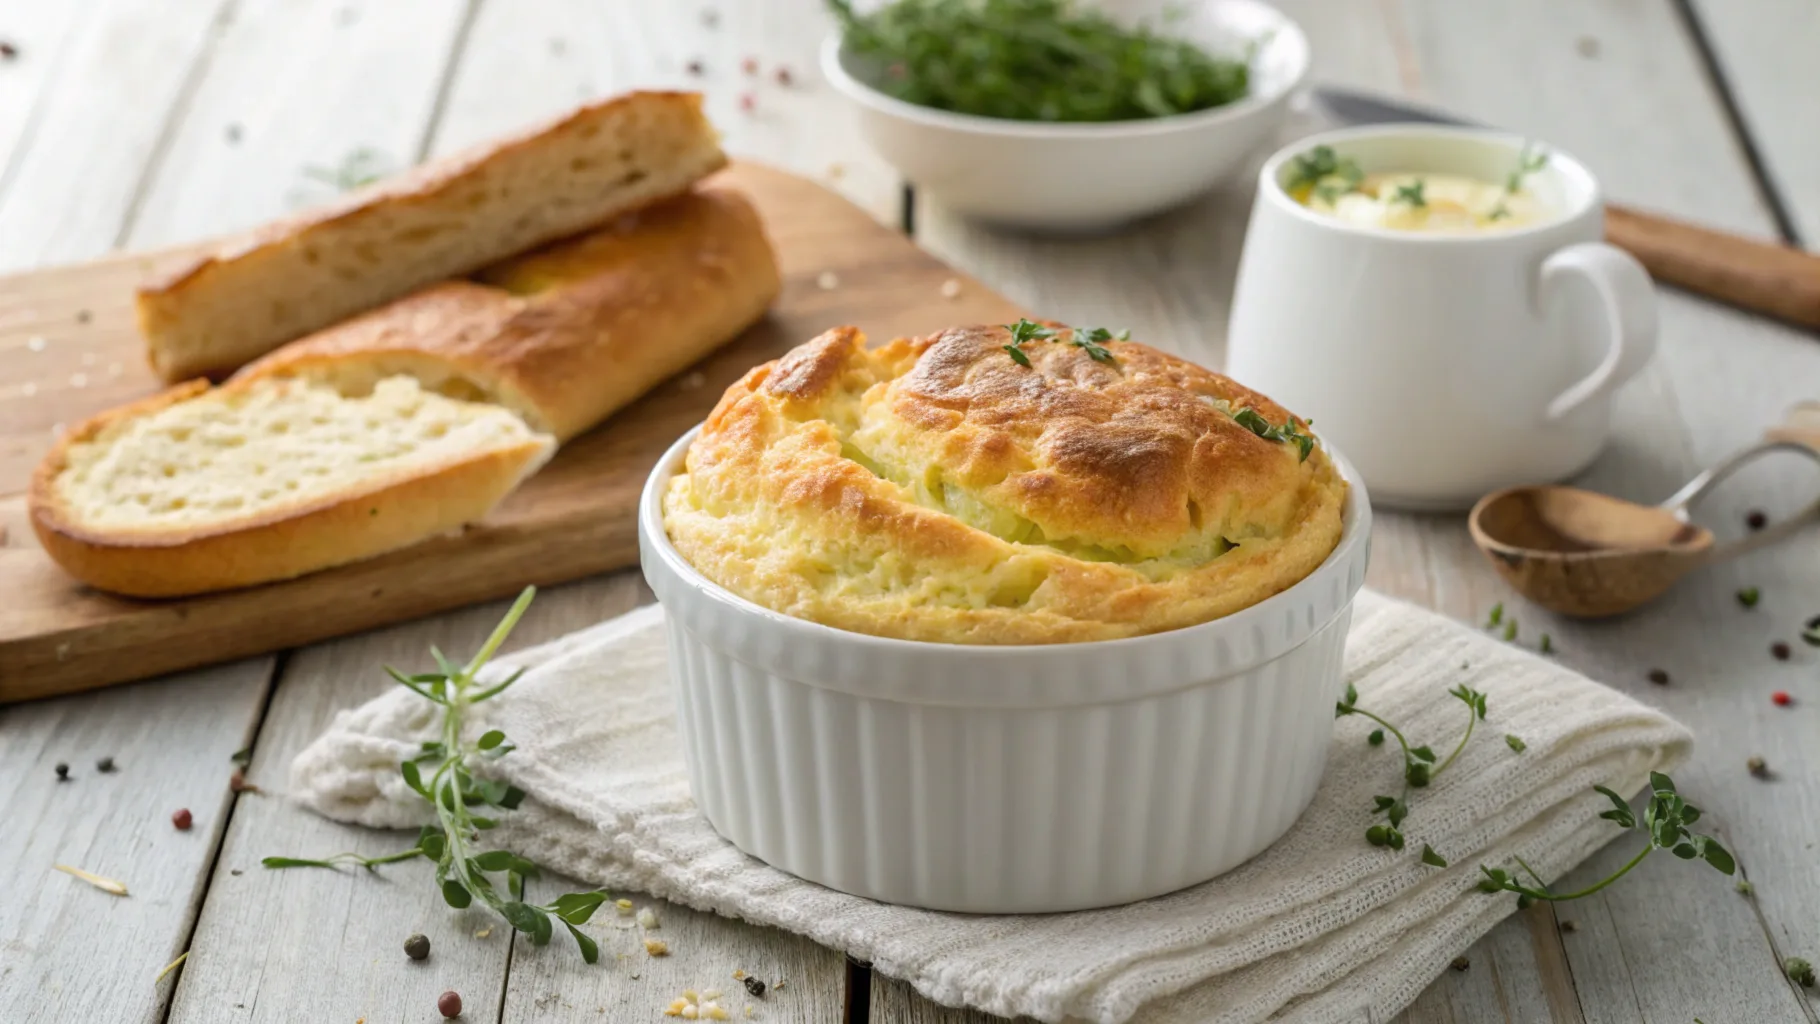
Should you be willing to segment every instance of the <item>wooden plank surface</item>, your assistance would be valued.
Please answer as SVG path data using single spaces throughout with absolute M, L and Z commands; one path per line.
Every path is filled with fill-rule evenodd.
M 310 930 L 333 936 L 351 933 L 378 952 L 372 965 L 355 953 L 303 939 L 316 958 L 329 957 L 364 995 L 362 1013 L 371 1024 L 427 1018 L 440 982 L 419 978 L 394 955 L 404 933 L 389 921 L 421 920 L 435 947 L 461 957 L 461 969 L 436 976 L 458 978 L 468 1019 L 650 1019 L 685 989 L 721 988 L 736 1011 L 751 1003 L 758 1020 L 816 1022 L 838 1019 L 842 957 L 793 936 L 658 904 L 670 957 L 652 961 L 609 911 L 590 926 L 606 954 L 601 965 L 588 968 L 566 947 L 535 948 L 512 942 L 502 926 L 482 940 L 449 924 L 450 914 L 411 877 L 373 897 L 396 910 L 373 916 L 368 905 L 343 897 L 342 884 L 365 887 L 371 880 L 319 876 L 283 878 L 287 901 L 326 909 L 312 916 Z M 641 83 L 652 69 L 684 66 L 699 10 L 679 4 L 667 15 L 647 6 L 534 0 L 520 4 L 484 3 L 477 10 L 427 149 L 443 153 L 586 97 Z M 332 1019 L 353 1010 L 355 1000 L 314 982 L 267 936 L 254 913 L 225 907 L 217 918 L 210 902 L 173 1020 L 217 1021 L 234 1002 L 222 994 L 269 981 L 294 1019 Z M 296 741 L 319 733 L 328 710 L 357 703 L 385 685 L 379 676 L 346 682 L 336 666 L 372 663 L 374 637 L 357 637 L 310 647 L 287 660 L 255 767 L 281 775 Z M 578 627 L 629 607 L 633 594 L 649 599 L 632 572 L 543 593 L 515 642 Z M 864 326 L 883 332 L 899 315 L 878 302 L 879 274 L 814 265 L 793 269 L 794 287 L 827 318 L 845 302 L 868 302 Z M 325 847 L 366 836 L 274 801 L 260 801 L 230 839 L 224 869 L 239 844 L 286 834 L 323 840 Z M 741 23 L 765 25 L 786 46 L 788 16 L 819 26 L 820 8 L 810 3 L 722 9 L 720 49 L 735 53 L 748 47 Z M 478 641 L 500 610 L 495 606 L 388 631 L 380 636 L 436 641 L 453 650 Z M 730 130 L 727 146 L 806 173 L 816 173 L 784 121 L 770 131 Z M 868 192 L 863 172 L 835 183 L 881 219 L 895 219 L 896 181 Z M 788 983 L 758 1003 L 729 974 L 736 968 Z M 723 126 L 737 96 L 709 82 L 710 111 Z M 791 95 L 809 123 L 832 97 L 818 90 Z M 812 282 L 830 268 L 843 275 L 838 289 L 826 292 Z M 939 279 L 914 298 L 916 307 L 938 301 Z M 712 396 L 726 381 L 712 370 L 699 391 Z M 526 54 L 538 54 L 539 73 L 522 73 Z M 839 217 L 822 228 L 843 235 L 852 226 Z M 248 881 L 227 871 L 219 887 Z M 248 907 L 272 906 L 267 899 L 252 899 Z
M 1731 842 L 1747 872 L 1778 866 L 1776 894 L 1745 903 L 1719 877 L 1687 877 L 1684 864 L 1652 864 L 1650 873 L 1580 907 L 1537 908 L 1504 922 L 1469 952 L 1470 969 L 1446 974 L 1407 1012 L 1406 1020 L 1656 1020 L 1669 1005 L 1708 1019 L 1811 1020 L 1811 1011 L 1777 975 L 1778 958 L 1798 941 L 1797 922 L 1819 915 L 1810 861 L 1820 830 L 1813 815 L 1771 820 L 1820 799 L 1820 766 L 1813 752 L 1786 749 L 1813 722 L 1775 713 L 1766 692 L 1803 678 L 1767 658 L 1768 628 L 1744 634 L 1700 628 L 1736 618 L 1735 588 L 1773 562 L 1790 606 L 1774 628 L 1786 632 L 1798 608 L 1820 613 L 1820 549 L 1811 539 L 1690 580 L 1666 602 L 1615 624 L 1572 624 L 1523 607 L 1473 549 L 1459 517 L 1379 516 L 1371 585 L 1474 622 L 1499 600 L 1519 612 L 1529 644 L 1547 629 L 1567 662 L 1696 724 L 1703 742 L 1682 780 Z M 1592 5 L 1558 2 L 1492 8 L 1422 0 L 1368 6 L 1300 0 L 1281 5 L 1309 31 L 1319 78 L 1409 95 L 1535 136 L 1574 153 L 1602 175 L 1613 197 L 1768 238 L 1774 229 L 1692 46 L 1669 5 Z M 917 241 L 1041 314 L 1131 326 L 1137 336 L 1218 365 L 1249 180 L 1189 208 L 1112 238 L 1084 241 L 1033 239 L 986 230 L 947 214 L 937 197 L 918 193 Z M 1613 446 L 1584 483 L 1641 500 L 1658 500 L 1696 470 L 1763 427 L 1801 387 L 1820 387 L 1820 348 L 1805 336 L 1674 294 L 1663 294 L 1664 356 L 1619 402 Z M 1709 510 L 1733 530 L 1748 503 L 1791 508 L 1804 481 L 1767 472 L 1744 480 Z M 902 986 L 881 986 L 874 998 L 878 1020 L 960 1021 L 911 1007 Z M 1790 759 L 1790 773 L 1772 790 L 1739 769 L 1745 757 L 1765 746 Z M 1702 922 L 1699 935 L 1665 943 L 1662 905 L 1670 892 L 1675 911 Z M 1555 934 L 1556 918 L 1606 922 L 1602 944 Z M 1617 867 L 1632 851 L 1609 848 L 1568 880 L 1583 883 Z M 1685 682 L 1662 691 L 1643 680 L 1651 665 L 1668 664 Z M 1714 977 L 1698 967 L 1717 961 L 1738 965 Z M 1809 871 L 1798 878 L 1790 862 L 1806 857 Z
M 1807 0 L 1683 0 L 1701 26 L 1773 189 L 1784 205 L 1800 244 L 1820 252 L 1820 113 L 1812 99 L 1820 93 L 1820 67 L 1813 58 L 1820 50 L 1820 7 Z
M 230 593 L 164 601 L 130 600 L 91 590 L 70 579 L 34 545 L 19 496 L 0 500 L 0 517 L 16 525 L 0 555 L 0 584 L 18 599 L 0 608 L 0 701 L 41 697 L 278 649 L 514 593 L 525 585 L 554 583 L 628 566 L 636 562 L 635 505 L 648 471 L 674 439 L 707 414 L 720 392 L 744 371 L 836 323 L 858 323 L 880 336 L 928 330 L 958 320 L 1004 319 L 1013 312 L 1000 298 L 969 281 L 958 298 L 944 301 L 940 290 L 957 274 L 828 190 L 804 179 L 759 165 L 740 164 L 717 178 L 751 195 L 777 248 L 786 286 L 769 316 L 728 345 L 597 429 L 564 445 L 554 460 L 477 525 L 382 557 L 280 583 Z M 140 343 L 130 332 L 102 328 L 119 323 L 111 307 L 140 274 L 137 257 L 0 280 L 0 307 L 28 307 L 40 318 L 73 325 L 57 346 L 33 352 L 29 326 L 0 340 L 22 357 L 0 364 L 0 388 L 82 377 L 88 362 L 111 367 L 134 357 Z M 72 420 L 92 410 L 94 389 L 70 387 L 0 418 L 0 432 L 28 452 L 52 434 L 46 419 Z M 78 323 L 78 311 L 110 303 L 104 322 Z M 212 147 L 214 139 L 189 135 L 192 144 Z

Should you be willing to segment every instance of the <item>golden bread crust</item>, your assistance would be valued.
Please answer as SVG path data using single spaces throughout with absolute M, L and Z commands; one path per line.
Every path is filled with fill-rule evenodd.
M 560 441 L 574 437 L 734 337 L 762 315 L 782 287 L 775 257 L 756 209 L 732 188 L 707 188 L 646 208 L 586 234 L 488 268 L 473 280 L 440 283 L 279 348 L 241 370 L 235 380 L 291 375 L 379 379 L 403 371 L 454 397 L 479 398 L 505 406 Z
M 1249 409 L 1277 428 L 1294 418 L 1272 401 L 1220 375 L 1139 344 L 1108 341 L 1114 361 L 1097 361 L 1066 332 L 1022 345 L 1031 365 L 1021 366 L 1003 349 L 1012 339 L 1004 327 L 959 327 L 867 350 L 856 328 L 837 328 L 748 373 L 723 396 L 665 495 L 665 530 L 684 558 L 715 583 L 773 610 L 853 631 L 914 640 L 988 644 L 1055 643 L 1110 639 L 1180 628 L 1233 613 L 1294 585 L 1322 562 L 1339 541 L 1346 485 L 1324 450 L 1258 434 L 1243 422 Z

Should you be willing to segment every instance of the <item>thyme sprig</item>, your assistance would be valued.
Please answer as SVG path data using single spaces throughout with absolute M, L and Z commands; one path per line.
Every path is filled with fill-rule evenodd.
M 1611 875 L 1583 889 L 1566 893 L 1555 892 L 1519 857 L 1515 862 L 1537 883 L 1533 886 L 1525 884 L 1516 873 L 1482 864 L 1478 889 L 1484 893 L 1515 892 L 1521 909 L 1539 901 L 1563 902 L 1590 896 L 1617 881 L 1658 848 L 1668 850 L 1682 860 L 1702 860 L 1729 877 L 1736 869 L 1734 858 L 1714 837 L 1693 832 L 1687 827 L 1701 818 L 1701 811 L 1678 795 L 1674 782 L 1664 773 L 1650 772 L 1651 792 L 1640 824 L 1628 801 L 1604 785 L 1593 787 L 1613 804 L 1613 808 L 1598 815 L 1625 830 L 1641 828 L 1649 839 L 1634 856 Z
M 1514 195 L 1520 191 L 1527 177 L 1544 169 L 1549 162 L 1550 154 L 1546 151 L 1531 145 L 1526 145 L 1519 155 L 1517 166 L 1506 175 L 1505 190 L 1507 194 Z
M 1417 178 L 1408 183 L 1396 187 L 1391 202 L 1403 202 L 1414 208 L 1423 208 L 1427 206 L 1425 194 L 1426 179 Z
M 1082 349 L 1094 361 L 1116 364 L 1117 360 L 1111 351 L 1104 346 L 1105 342 L 1129 340 L 1129 330 L 1113 332 L 1103 327 L 1064 327 L 1059 329 L 1037 322 L 1022 318 L 1015 323 L 1002 325 L 1011 333 L 1011 343 L 1002 347 L 1016 363 L 1027 368 L 1032 365 L 1023 347 L 1026 343 L 1037 340 L 1056 341 L 1066 336 L 1067 342 Z
M 1265 440 L 1289 443 L 1295 445 L 1299 452 L 1299 461 L 1306 461 L 1312 452 L 1315 442 L 1314 437 L 1302 430 L 1292 416 L 1279 426 L 1271 425 L 1268 420 L 1255 410 L 1248 407 L 1233 413 L 1234 420 Z
M 261 862 L 268 868 L 359 866 L 366 869 L 421 857 L 436 863 L 436 881 L 446 904 L 459 910 L 470 906 L 476 896 L 539 947 L 551 941 L 555 917 L 571 933 L 586 963 L 598 962 L 598 944 L 579 929 L 609 896 L 601 890 L 565 894 L 544 905 L 523 902 L 524 881 L 539 876 L 536 865 L 506 850 L 475 851 L 481 832 L 495 828 L 497 820 L 472 812 L 477 807 L 514 810 L 526 796 L 522 790 L 500 781 L 475 777 L 471 766 L 482 760 L 496 760 L 514 749 L 500 729 L 488 730 L 470 744 L 462 740 L 463 721 L 470 706 L 499 695 L 519 679 L 523 669 L 490 686 L 481 687 L 476 676 L 507 638 L 535 596 L 535 587 L 527 587 L 478 651 L 464 666 L 457 666 L 433 646 L 430 651 L 440 670 L 407 676 L 389 667 L 385 670 L 399 683 L 442 709 L 440 740 L 422 743 L 418 753 L 400 764 L 400 773 L 407 785 L 434 808 L 437 822 L 423 827 L 413 848 L 376 858 L 345 852 L 321 859 L 267 857 Z M 488 875 L 505 873 L 505 894 Z
M 1335 718 L 1357 714 L 1367 718 L 1381 726 L 1367 737 L 1372 746 L 1381 745 L 1385 733 L 1395 738 L 1401 749 L 1404 761 L 1402 789 L 1398 796 L 1374 795 L 1373 815 L 1385 815 L 1386 823 L 1369 825 L 1364 836 L 1371 845 L 1402 851 L 1406 840 L 1399 827 L 1409 814 L 1408 799 L 1411 789 L 1428 787 L 1435 777 L 1455 762 L 1473 735 L 1477 722 L 1484 720 L 1487 713 L 1486 695 L 1463 684 L 1446 691 L 1469 708 L 1468 723 L 1462 736 L 1451 752 L 1437 763 L 1437 755 L 1429 745 L 1412 746 L 1407 737 L 1398 727 L 1376 713 L 1358 706 L 1357 688 L 1348 683 L 1343 699 L 1335 705 Z M 1425 844 L 1422 862 L 1435 866 L 1446 866 L 1445 860 Z

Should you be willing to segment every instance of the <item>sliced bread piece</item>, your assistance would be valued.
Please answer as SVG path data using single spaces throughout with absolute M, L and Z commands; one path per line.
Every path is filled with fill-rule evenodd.
M 734 337 L 762 316 L 781 288 L 778 267 L 758 214 L 747 199 L 732 189 L 704 188 L 622 217 L 611 225 L 485 269 L 472 281 L 443 282 L 280 348 L 241 370 L 236 380 L 267 376 L 298 376 L 329 381 L 346 394 L 364 391 L 381 377 L 407 373 L 441 393 L 499 403 L 563 442 L 581 433 Z
M 180 596 L 284 579 L 389 551 L 480 519 L 554 452 L 555 442 L 503 408 L 427 392 L 415 379 L 401 376 L 378 381 L 367 393 L 350 396 L 318 381 L 267 378 L 212 389 L 200 380 L 94 418 L 72 430 L 43 461 L 32 481 L 29 502 L 33 527 L 49 556 L 72 575 L 99 589 L 141 597 Z
M 153 368 L 169 382 L 202 375 L 218 378 L 285 342 L 444 278 L 457 276 L 583 230 L 687 188 L 727 163 L 714 130 L 702 113 L 699 93 L 636 92 L 588 105 L 548 125 L 430 163 L 293 218 L 279 221 L 232 240 L 166 280 L 141 288 L 137 294 L 137 316 Z

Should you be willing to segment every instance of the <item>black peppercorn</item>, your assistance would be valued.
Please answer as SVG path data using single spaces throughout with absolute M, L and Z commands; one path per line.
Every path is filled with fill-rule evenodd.
M 1749 529 L 1754 531 L 1763 529 L 1767 524 L 1768 520 L 1766 514 L 1759 510 L 1751 510 L 1746 517 L 1746 524 Z
M 100 759 L 97 763 L 96 767 L 98 772 L 103 773 L 113 773 L 116 769 L 116 765 L 112 756 L 107 756 Z
M 748 992 L 755 998 L 762 998 L 766 990 L 766 983 L 757 977 L 748 976 L 743 979 L 743 983 Z
M 1650 670 L 1647 677 L 1650 682 L 1657 685 L 1668 685 L 1670 680 L 1668 673 L 1664 670 L 1658 668 Z
M 1458 956 L 1452 961 L 1451 966 L 1455 971 L 1466 971 L 1470 966 L 1470 962 L 1468 958 L 1464 956 Z
M 1759 756 L 1753 756 L 1747 759 L 1747 769 L 1752 776 L 1765 780 L 1771 776 L 1765 759 Z
M 54 768 L 58 781 L 63 782 L 70 780 L 70 769 L 68 763 L 57 763 Z
M 1791 650 L 1788 644 L 1781 641 L 1777 641 L 1772 644 L 1770 649 L 1773 657 L 1778 660 L 1783 661 L 1789 660 L 1791 656 Z
M 411 960 L 420 961 L 426 959 L 430 951 L 430 942 L 426 936 L 420 933 L 411 935 L 405 942 L 403 946 L 404 951 Z

